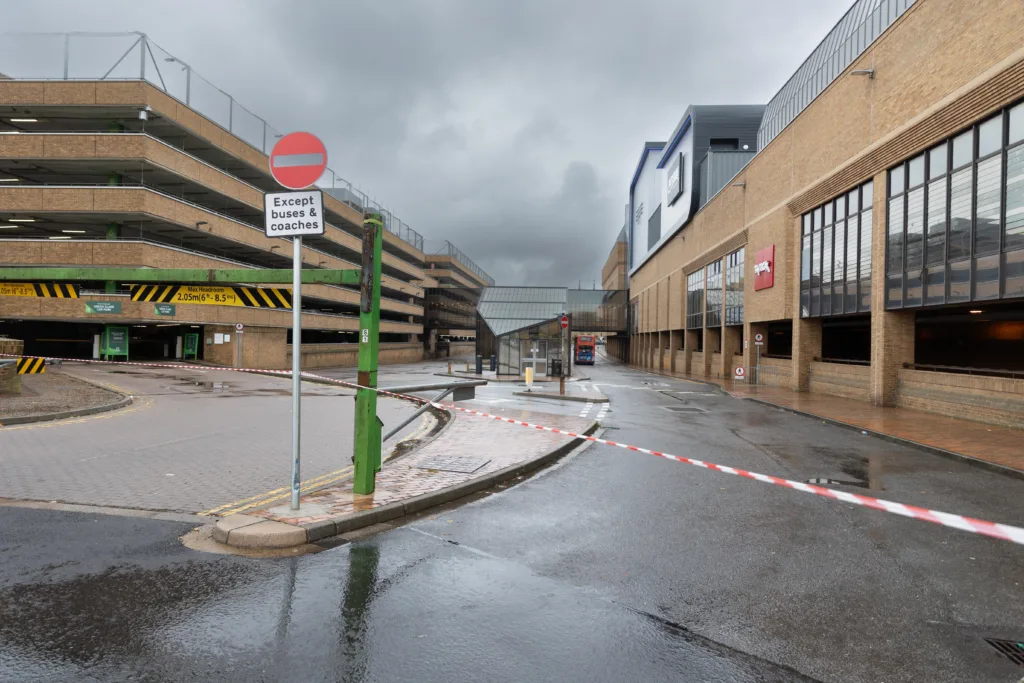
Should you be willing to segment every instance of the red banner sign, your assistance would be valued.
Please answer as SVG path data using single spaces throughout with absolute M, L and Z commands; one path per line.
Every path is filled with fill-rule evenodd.
M 772 245 L 756 252 L 754 262 L 754 289 L 759 290 L 773 287 L 774 283 L 774 275 L 775 269 L 774 262 L 775 246 Z

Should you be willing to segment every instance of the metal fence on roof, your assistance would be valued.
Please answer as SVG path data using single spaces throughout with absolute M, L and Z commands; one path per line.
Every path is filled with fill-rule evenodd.
M 267 156 L 282 134 L 265 120 L 238 103 L 232 96 L 198 74 L 189 64 L 166 51 L 144 33 L 96 33 L 90 32 L 46 33 L 0 32 L 0 79 L 87 81 L 103 80 L 114 81 L 143 80 L 165 92 L 216 123 Z M 423 237 L 329 167 L 315 185 L 322 189 L 346 190 L 353 206 L 382 213 L 386 229 L 422 251 Z
M 550 303 L 565 304 L 568 290 L 560 287 L 534 287 L 524 286 L 520 287 L 508 286 L 490 287 L 484 289 L 481 296 L 481 302 L 535 303 L 550 304 Z
M 856 0 L 853 5 L 767 105 L 758 135 L 758 150 L 762 149 L 790 123 L 853 62 L 866 50 L 869 45 L 912 6 L 916 0 Z
M 446 239 L 440 249 L 434 253 L 438 255 L 446 255 L 456 260 L 471 271 L 483 279 L 489 285 L 495 285 L 494 280 L 481 268 L 460 250 L 450 243 Z

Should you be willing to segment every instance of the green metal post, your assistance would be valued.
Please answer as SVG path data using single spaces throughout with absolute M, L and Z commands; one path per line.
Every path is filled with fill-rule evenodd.
M 358 356 L 358 385 L 376 388 L 377 382 L 382 248 L 383 238 L 383 224 L 381 214 L 367 211 L 364 215 L 364 225 L 360 310 L 359 349 Z M 353 489 L 356 494 L 373 494 L 375 487 L 375 473 L 381 469 L 381 423 L 377 416 L 377 393 L 369 388 L 357 390 L 355 418 L 354 474 Z

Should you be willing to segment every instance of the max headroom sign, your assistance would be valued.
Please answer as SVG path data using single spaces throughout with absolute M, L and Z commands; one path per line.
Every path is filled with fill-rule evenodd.
M 756 252 L 754 263 L 754 290 L 759 290 L 773 287 L 774 283 L 774 255 L 775 247 L 772 245 Z

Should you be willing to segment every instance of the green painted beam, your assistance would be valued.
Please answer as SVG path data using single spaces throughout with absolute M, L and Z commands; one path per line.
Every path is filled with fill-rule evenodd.
M 169 269 L 147 268 L 76 268 L 44 267 L 0 268 L 0 281 L 108 281 L 134 283 L 155 282 L 178 283 L 242 283 L 265 284 L 292 284 L 292 269 Z M 302 269 L 302 284 L 358 285 L 360 281 L 360 270 Z

